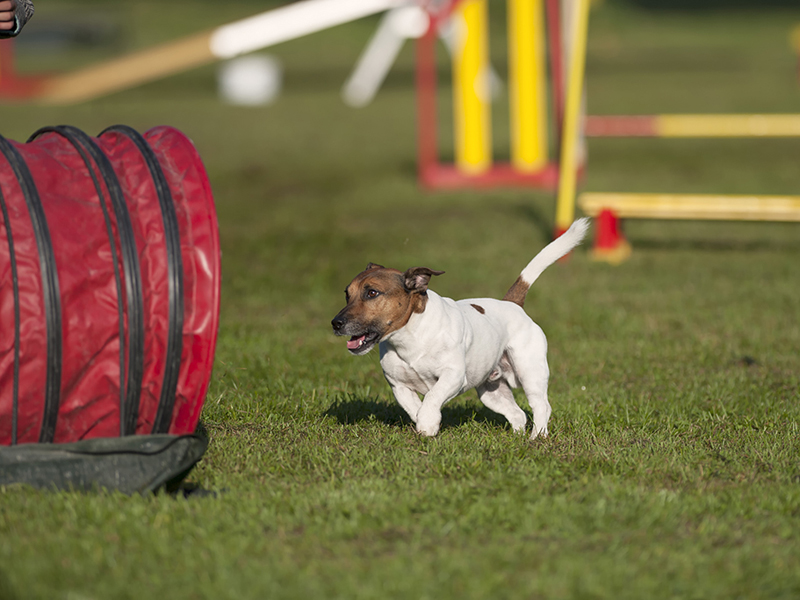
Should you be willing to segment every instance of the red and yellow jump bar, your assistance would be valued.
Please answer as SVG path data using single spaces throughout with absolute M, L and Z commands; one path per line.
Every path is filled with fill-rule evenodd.
M 590 137 L 655 137 L 664 138 L 739 137 L 800 137 L 800 114 L 675 114 L 671 115 L 626 116 L 587 116 L 585 127 L 585 134 Z

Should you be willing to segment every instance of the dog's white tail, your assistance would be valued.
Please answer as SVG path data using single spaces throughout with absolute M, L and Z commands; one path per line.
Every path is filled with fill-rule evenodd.
M 590 222 L 590 218 L 582 218 L 573 222 L 567 231 L 544 248 L 536 255 L 522 271 L 519 277 L 505 295 L 503 299 L 514 302 L 522 306 L 529 289 L 539 276 L 551 265 L 581 243 L 587 232 Z

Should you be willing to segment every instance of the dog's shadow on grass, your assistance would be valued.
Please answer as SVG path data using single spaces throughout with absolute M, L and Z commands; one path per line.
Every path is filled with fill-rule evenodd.
M 345 398 L 335 400 L 323 414 L 328 417 L 335 418 L 339 424 L 354 424 L 363 422 L 376 421 L 392 426 L 401 428 L 412 425 L 412 421 L 405 412 L 397 403 L 376 398 L 368 398 L 351 395 Z M 461 426 L 474 421 L 487 423 L 493 426 L 502 427 L 508 425 L 505 418 L 483 406 L 459 398 L 452 403 L 442 408 L 442 430 Z

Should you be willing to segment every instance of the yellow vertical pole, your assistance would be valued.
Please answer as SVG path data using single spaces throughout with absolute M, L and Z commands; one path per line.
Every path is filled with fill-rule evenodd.
M 453 13 L 455 32 L 453 59 L 453 81 L 455 136 L 455 162 L 458 169 L 465 173 L 476 174 L 486 171 L 491 165 L 491 126 L 488 47 L 488 11 L 487 0 L 464 0 Z
M 520 171 L 533 172 L 542 169 L 547 162 L 546 70 L 544 44 L 544 13 L 543 0 L 508 0 L 509 80 L 510 103 L 511 149 L 512 164 Z
M 572 14 L 568 76 L 560 164 L 559 182 L 556 212 L 556 234 L 558 235 L 566 230 L 574 219 L 575 207 L 575 196 L 577 173 L 577 147 L 580 135 L 579 126 L 582 99 L 590 0 L 573 0 L 575 5 Z

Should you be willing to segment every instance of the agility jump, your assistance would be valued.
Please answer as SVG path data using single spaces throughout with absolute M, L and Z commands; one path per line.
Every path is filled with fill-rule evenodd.
M 595 238 L 592 255 L 595 260 L 618 264 L 631 256 L 631 247 L 622 233 L 621 219 L 708 220 L 774 221 L 800 221 L 800 196 L 622 193 L 597 193 L 587 192 L 579 195 L 577 203 L 585 214 L 595 217 Z M 716 138 L 783 137 L 800 137 L 800 114 L 700 114 L 693 115 L 616 116 L 588 117 L 586 121 L 586 135 L 596 137 Z
M 785 221 L 800 222 L 800 196 L 790 196 L 682 194 L 595 193 L 584 192 L 578 199 L 578 204 L 584 213 L 595 218 L 595 241 L 592 254 L 594 259 L 616 264 L 628 259 L 632 249 L 621 231 L 620 222 L 622 218 L 770 221 Z M 682 115 L 614 116 L 586 116 L 585 132 L 587 136 L 601 137 L 707 138 L 800 137 L 800 114 L 716 114 L 702 115 Z M 565 127 L 556 221 L 557 231 L 572 220 L 575 202 L 575 175 L 577 170 L 571 161 L 576 154 L 565 150 L 578 137 L 571 129 L 571 120 L 579 118 L 580 82 L 571 78 L 582 77 L 582 59 L 577 53 L 585 54 L 585 42 L 588 28 L 578 27 L 575 31 L 569 89 L 564 120 Z
M 748 137 L 800 137 L 800 114 L 666 114 L 664 115 L 618 116 L 590 116 L 586 117 L 585 134 L 589 137 L 638 137 L 683 138 Z
M 126 89 L 220 60 L 225 60 L 387 10 L 407 3 L 407 0 L 303 0 L 156 47 L 143 50 L 68 73 L 47 78 L 31 89 L 29 99 L 45 104 L 67 104 L 81 102 Z
M 427 188 L 491 187 L 501 185 L 520 185 L 554 189 L 558 180 L 558 166 L 548 158 L 549 139 L 546 42 L 549 46 L 552 74 L 560 74 L 561 54 L 557 0 L 547 0 L 547 12 L 544 0 L 508 0 L 508 83 L 510 119 L 510 162 L 499 162 L 493 158 L 488 19 L 488 0 L 452 0 L 438 11 L 427 5 L 429 24 L 427 31 L 417 39 L 417 81 L 419 180 Z M 444 27 L 451 27 L 452 50 L 454 158 L 451 164 L 439 159 L 437 82 L 435 42 Z M 554 111 L 560 117 L 562 100 L 554 85 Z M 554 129 L 562 130 L 559 122 Z
M 600 193 L 585 192 L 578 197 L 578 205 L 585 214 L 595 217 L 595 240 L 592 255 L 595 260 L 618 264 L 631 256 L 631 246 L 623 236 L 620 220 L 625 218 L 683 220 L 800 221 L 800 196 L 753 196 L 690 194 Z M 800 137 L 800 114 L 676 114 L 642 116 L 590 116 L 586 118 L 585 133 L 588 137 L 712 138 L 733 138 Z

